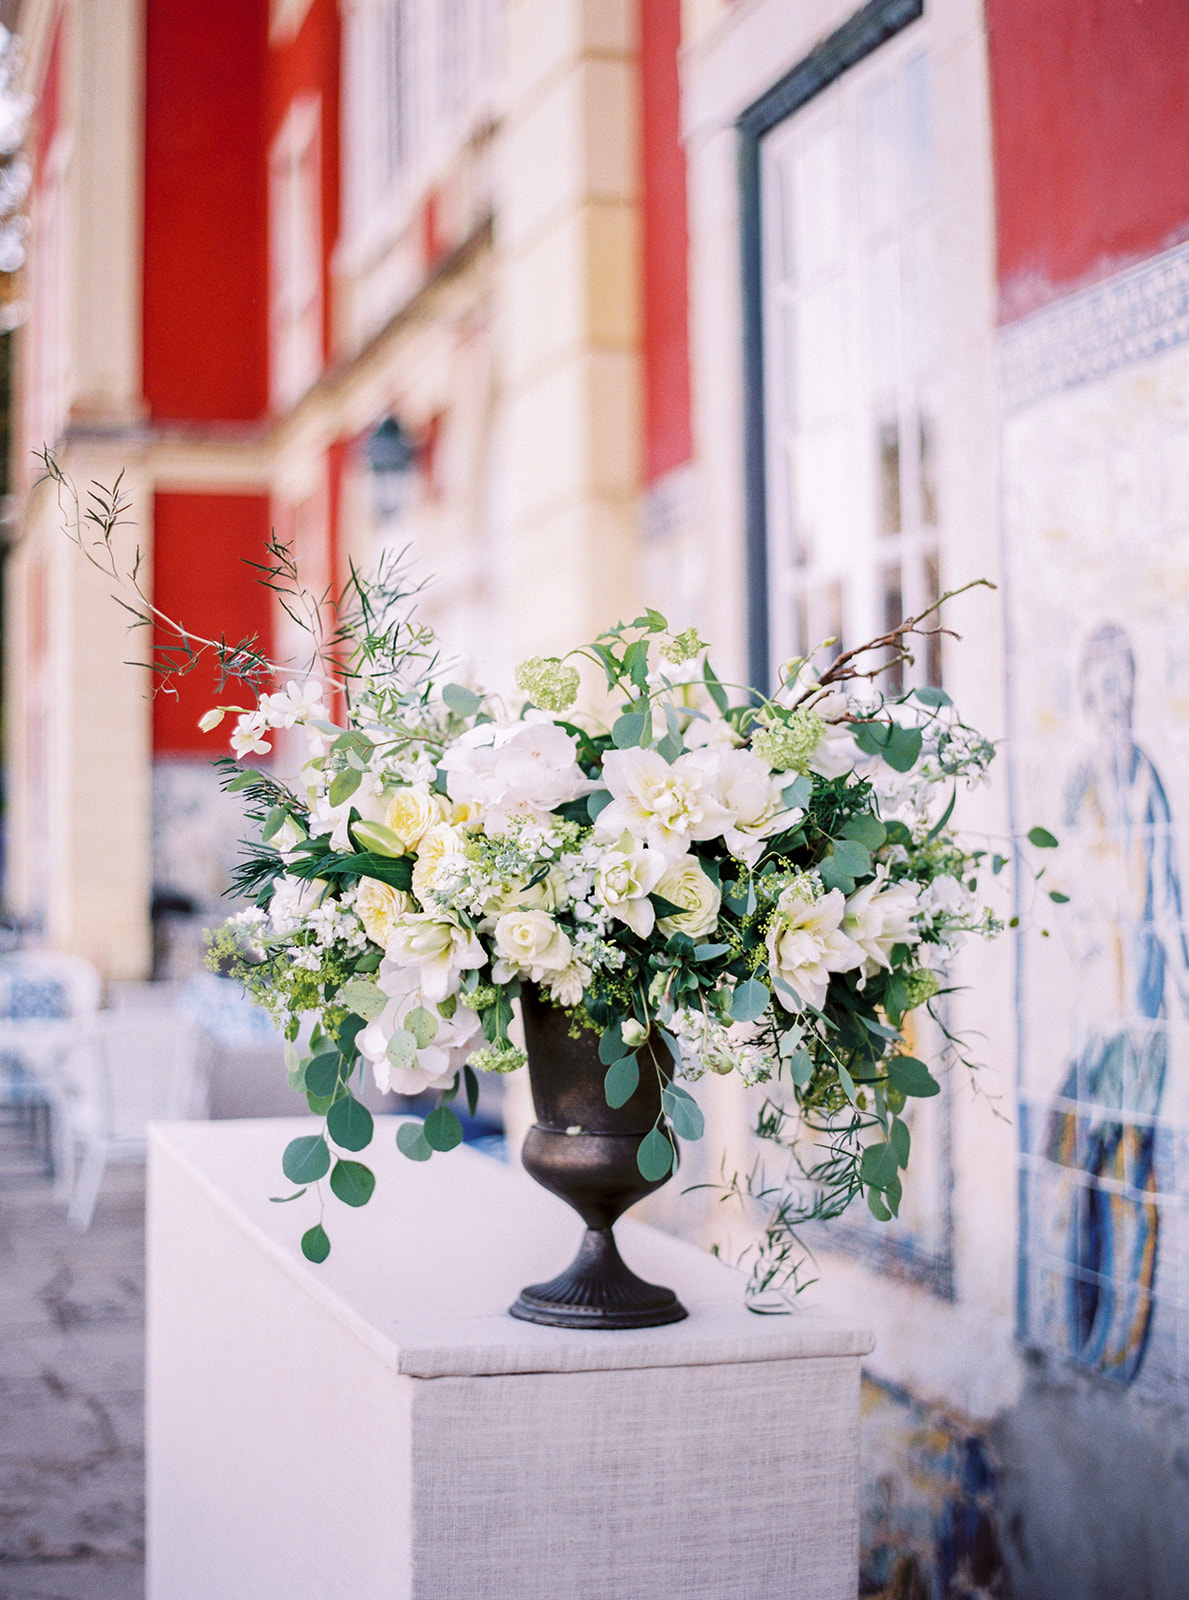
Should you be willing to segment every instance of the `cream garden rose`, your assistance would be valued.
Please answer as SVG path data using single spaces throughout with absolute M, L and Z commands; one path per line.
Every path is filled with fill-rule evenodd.
M 679 913 L 658 917 L 657 930 L 667 938 L 679 932 L 691 938 L 700 938 L 715 927 L 721 902 L 721 891 L 691 855 L 679 860 L 664 873 L 655 886 L 657 896 L 683 908 Z
M 363 878 L 360 884 L 353 906 L 362 923 L 368 938 L 377 945 L 386 948 L 402 917 L 415 909 L 412 898 L 408 893 L 373 878 Z
M 525 974 L 533 981 L 538 982 L 570 966 L 573 954 L 572 942 L 549 913 L 539 910 L 525 910 L 506 913 L 497 920 L 494 931 L 495 964 L 493 970 L 496 982 L 503 982 L 516 973 Z
M 384 824 L 396 837 L 408 852 L 413 851 L 430 828 L 442 822 L 442 810 L 439 800 L 431 792 L 427 784 L 419 783 L 398 790 L 388 799 L 383 820 Z

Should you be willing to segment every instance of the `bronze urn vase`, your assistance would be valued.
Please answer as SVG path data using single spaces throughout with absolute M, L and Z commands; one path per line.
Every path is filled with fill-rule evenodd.
M 586 1223 L 586 1232 L 574 1261 L 554 1279 L 525 1288 L 510 1309 L 514 1318 L 565 1328 L 629 1329 L 656 1326 L 684 1319 L 688 1314 L 671 1290 L 643 1281 L 622 1261 L 611 1231 L 623 1211 L 668 1180 L 643 1178 L 636 1161 L 639 1146 L 660 1119 L 662 1084 L 669 1076 L 648 1044 L 638 1052 L 640 1081 L 630 1099 L 617 1109 L 608 1105 L 604 1089 L 606 1069 L 598 1055 L 598 1036 L 587 1031 L 571 1039 L 569 1016 L 545 1002 L 533 986 L 524 985 L 522 1006 L 528 1066 L 536 1119 L 524 1142 L 522 1165 L 536 1181 L 568 1203 Z

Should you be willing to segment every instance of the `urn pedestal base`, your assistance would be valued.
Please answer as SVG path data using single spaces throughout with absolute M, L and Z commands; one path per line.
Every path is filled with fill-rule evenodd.
M 689 1314 L 670 1289 L 643 1281 L 623 1263 L 610 1227 L 598 1229 L 588 1228 L 573 1263 L 563 1272 L 547 1282 L 524 1288 L 510 1309 L 510 1315 L 521 1320 L 565 1328 L 631 1329 L 658 1326 L 683 1320 Z

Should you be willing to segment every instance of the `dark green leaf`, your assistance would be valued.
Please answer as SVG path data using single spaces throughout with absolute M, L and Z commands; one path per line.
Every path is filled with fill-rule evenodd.
M 882 754 L 886 763 L 898 772 L 906 772 L 912 768 L 920 754 L 922 743 L 922 731 L 918 728 L 905 728 L 895 724 L 891 738 Z
M 374 1130 L 374 1121 L 370 1110 L 348 1093 L 333 1104 L 327 1114 L 327 1130 L 334 1143 L 343 1149 L 355 1152 L 362 1150 L 371 1142 Z
M 463 1075 L 465 1087 L 466 1100 L 469 1114 L 474 1118 L 478 1108 L 480 1088 L 476 1072 L 468 1063 L 463 1066 Z
M 736 987 L 731 1004 L 731 1015 L 736 1022 L 750 1022 L 760 1017 L 768 1005 L 771 995 L 767 986 L 756 978 L 749 978 Z
M 1059 845 L 1057 838 L 1047 830 L 1039 826 L 1030 829 L 1027 837 L 1030 844 L 1037 848 L 1055 848 Z
M 1059 891 L 1053 890 L 1048 891 L 1050 900 L 1057 904 L 1064 904 L 1069 903 L 1069 896 Z
M 442 699 L 449 709 L 460 717 L 468 717 L 478 710 L 482 702 L 480 696 L 466 686 L 450 683 L 442 691 Z
M 657 894 L 650 894 L 649 897 L 658 917 L 669 917 L 685 913 L 688 908 L 679 905 Z
M 326 1174 L 330 1164 L 330 1153 L 324 1137 L 319 1134 L 298 1137 L 289 1143 L 282 1156 L 282 1168 L 286 1177 L 293 1183 L 301 1185 L 316 1181 Z
M 254 769 L 244 769 L 226 785 L 226 792 L 237 792 L 258 783 L 264 783 L 268 781 L 262 773 Z
M 719 679 L 708 659 L 703 661 L 703 678 L 714 704 L 721 715 L 725 716 L 728 709 L 728 699 Z
M 728 953 L 731 947 L 726 944 L 713 943 L 696 946 L 693 959 L 698 962 L 713 960 L 724 954 Z
M 421 1122 L 410 1121 L 402 1124 L 397 1128 L 396 1143 L 401 1153 L 411 1160 L 420 1161 L 429 1160 L 434 1152 L 425 1139 Z
M 889 1082 L 904 1095 L 912 1097 L 930 1097 L 940 1092 L 940 1085 L 923 1062 L 906 1054 L 890 1057 L 886 1064 Z
M 329 1181 L 331 1190 L 340 1201 L 352 1207 L 361 1207 L 369 1201 L 375 1189 L 375 1177 L 371 1169 L 359 1162 L 339 1159 L 335 1162 Z
M 673 1168 L 674 1152 L 670 1140 L 659 1128 L 653 1128 L 644 1138 L 638 1150 L 637 1157 L 638 1169 L 647 1182 L 658 1182 L 667 1177 Z
M 909 1161 L 911 1142 L 910 1131 L 906 1124 L 898 1119 L 891 1123 L 889 1133 L 889 1140 L 898 1165 L 902 1169 L 906 1169 Z
M 870 1211 L 879 1221 L 884 1222 L 890 1221 L 892 1215 L 878 1191 L 868 1188 L 866 1198 Z
M 674 1083 L 668 1083 L 662 1091 L 662 1103 L 665 1113 L 678 1137 L 691 1142 L 701 1139 L 704 1132 L 704 1117 L 700 1108 L 688 1092 Z
M 854 1105 L 857 1099 L 855 1086 L 852 1076 L 846 1067 L 840 1060 L 836 1066 L 837 1075 L 841 1086 L 848 1100 Z
M 639 1083 L 639 1068 L 637 1058 L 633 1053 L 619 1058 L 609 1066 L 605 1075 L 604 1084 L 606 1102 L 610 1107 L 617 1109 L 625 1104 L 635 1092 Z
M 423 1130 L 426 1141 L 434 1151 L 445 1152 L 453 1149 L 463 1141 L 463 1129 L 458 1116 L 448 1106 L 439 1106 L 426 1117 Z
M 631 1049 L 623 1042 L 622 1031 L 623 1018 L 617 1016 L 603 1032 L 599 1042 L 598 1053 L 600 1061 L 606 1066 L 631 1053 Z
M 270 1197 L 271 1203 L 288 1203 L 297 1199 L 307 1192 L 307 1186 L 303 1186 L 290 1195 L 281 1197 Z
M 305 1090 L 321 1099 L 333 1096 L 342 1075 L 343 1059 L 338 1048 L 315 1055 L 307 1064 L 305 1074 Z
M 316 1224 L 303 1234 L 301 1241 L 301 1249 L 304 1256 L 314 1264 L 321 1264 L 330 1254 L 330 1241 L 322 1225 Z
M 942 815 L 927 834 L 924 843 L 929 843 L 934 839 L 938 837 L 949 821 L 955 807 L 957 790 L 955 784 L 948 803 Z

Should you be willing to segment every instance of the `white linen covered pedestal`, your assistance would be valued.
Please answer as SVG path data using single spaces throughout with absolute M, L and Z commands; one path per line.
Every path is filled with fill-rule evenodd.
M 656 1330 L 602 1333 L 548 1329 L 510 1319 L 506 1309 L 524 1284 L 550 1277 L 569 1261 L 582 1231 L 575 1215 L 519 1172 L 465 1148 L 415 1165 L 395 1151 L 395 1119 L 381 1119 L 365 1160 L 378 1174 L 374 1200 L 357 1212 L 326 1196 L 332 1255 L 318 1268 L 302 1260 L 297 1241 L 318 1215 L 314 1192 L 287 1206 L 268 1199 L 288 1192 L 279 1161 L 287 1140 L 318 1126 L 306 1119 L 156 1126 L 150 1152 L 148 1354 L 148 1600 L 775 1600 L 854 1600 L 857 1567 L 859 1356 L 871 1348 L 869 1335 L 811 1314 L 757 1318 L 743 1308 L 740 1276 L 699 1250 L 628 1219 L 615 1230 L 625 1259 L 640 1275 L 675 1289 L 690 1318 Z

